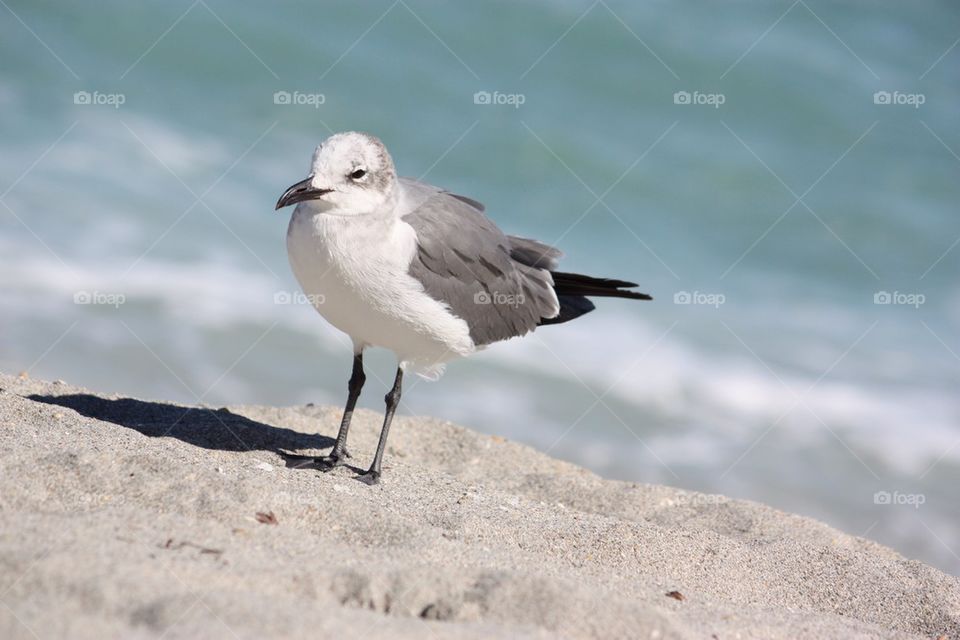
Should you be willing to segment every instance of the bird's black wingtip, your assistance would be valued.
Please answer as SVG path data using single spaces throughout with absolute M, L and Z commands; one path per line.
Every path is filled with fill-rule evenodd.
M 639 285 L 635 283 L 623 280 L 607 278 L 598 278 L 579 274 L 555 271 L 550 271 L 554 281 L 554 289 L 558 295 L 590 296 L 620 298 L 642 300 L 653 300 L 649 294 L 629 290 Z
M 649 301 L 654 299 L 650 294 L 632 291 L 628 290 L 640 286 L 636 283 L 619 280 L 609 280 L 609 284 L 610 284 L 616 287 L 616 292 L 613 297 L 623 297 L 631 299 L 644 300 Z
M 652 296 L 646 293 L 617 289 L 614 293 L 610 294 L 610 297 L 620 297 L 632 299 L 648 301 L 653 300 Z

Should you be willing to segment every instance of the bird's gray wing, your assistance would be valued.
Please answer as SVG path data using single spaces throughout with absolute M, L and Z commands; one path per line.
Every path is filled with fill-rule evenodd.
M 521 335 L 533 330 L 543 318 L 556 317 L 559 308 L 548 267 L 560 252 L 534 241 L 507 236 L 482 213 L 482 205 L 473 200 L 438 190 L 401 218 L 413 227 L 417 235 L 417 251 L 409 267 L 409 274 L 420 282 L 428 295 L 446 304 L 453 313 L 467 322 L 473 342 L 478 346 Z
M 559 261 L 563 254 L 560 250 L 536 240 L 515 236 L 507 236 L 509 240 L 511 257 L 518 262 L 528 266 L 552 271 L 556 269 Z

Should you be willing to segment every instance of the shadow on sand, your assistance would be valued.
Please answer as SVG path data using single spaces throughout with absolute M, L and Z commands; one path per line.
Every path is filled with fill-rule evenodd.
M 318 469 L 313 456 L 300 455 L 292 452 L 307 449 L 321 449 L 334 446 L 333 438 L 317 434 L 307 434 L 255 421 L 227 410 L 191 407 L 126 398 L 109 399 L 87 394 L 58 395 L 28 395 L 29 400 L 70 408 L 85 416 L 129 428 L 149 437 L 170 437 L 198 447 L 226 451 L 244 451 L 261 450 L 276 453 L 284 459 L 288 468 Z

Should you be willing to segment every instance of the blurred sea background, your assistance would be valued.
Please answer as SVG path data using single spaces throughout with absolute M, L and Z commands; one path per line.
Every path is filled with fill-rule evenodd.
M 960 574 L 960 245 L 958 130 L 960 6 L 949 2 L 510 2 L 229 3 L 222 0 L 81 3 L 5 0 L 0 12 L 0 369 L 134 396 L 208 405 L 343 403 L 350 363 L 348 342 L 298 297 L 283 243 L 290 210 L 272 211 L 280 192 L 306 175 L 312 149 L 334 130 L 366 130 L 383 138 L 401 171 L 481 200 L 504 231 L 556 243 L 566 252 L 564 270 L 636 280 L 655 302 L 599 301 L 597 311 L 574 323 L 544 329 L 449 366 L 442 381 L 408 383 L 401 413 L 431 415 L 522 442 L 616 479 L 660 483 L 764 502 L 883 542 L 909 556 Z M 362 406 L 378 410 L 395 364 L 389 354 L 372 352 Z

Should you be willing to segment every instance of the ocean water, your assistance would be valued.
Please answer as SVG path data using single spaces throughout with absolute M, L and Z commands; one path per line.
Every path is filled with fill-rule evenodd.
M 600 301 L 596 313 L 452 364 L 439 383 L 410 381 L 401 412 L 433 415 L 520 441 L 613 478 L 661 483 L 760 501 L 872 538 L 955 574 L 960 573 L 960 286 L 959 7 L 950 2 L 505 2 L 464 5 L 417 2 L 238 4 L 216 0 L 90 4 L 8 0 L 0 16 L 0 368 L 126 394 L 186 402 L 287 404 L 343 402 L 350 361 L 348 342 L 298 299 L 283 245 L 289 211 L 272 211 L 278 194 L 305 175 L 313 147 L 334 130 L 373 131 L 391 148 L 399 170 L 481 200 L 502 229 L 555 243 L 566 252 L 564 269 L 636 280 L 655 302 Z M 394 365 L 389 354 L 373 352 L 362 406 L 378 409 Z

